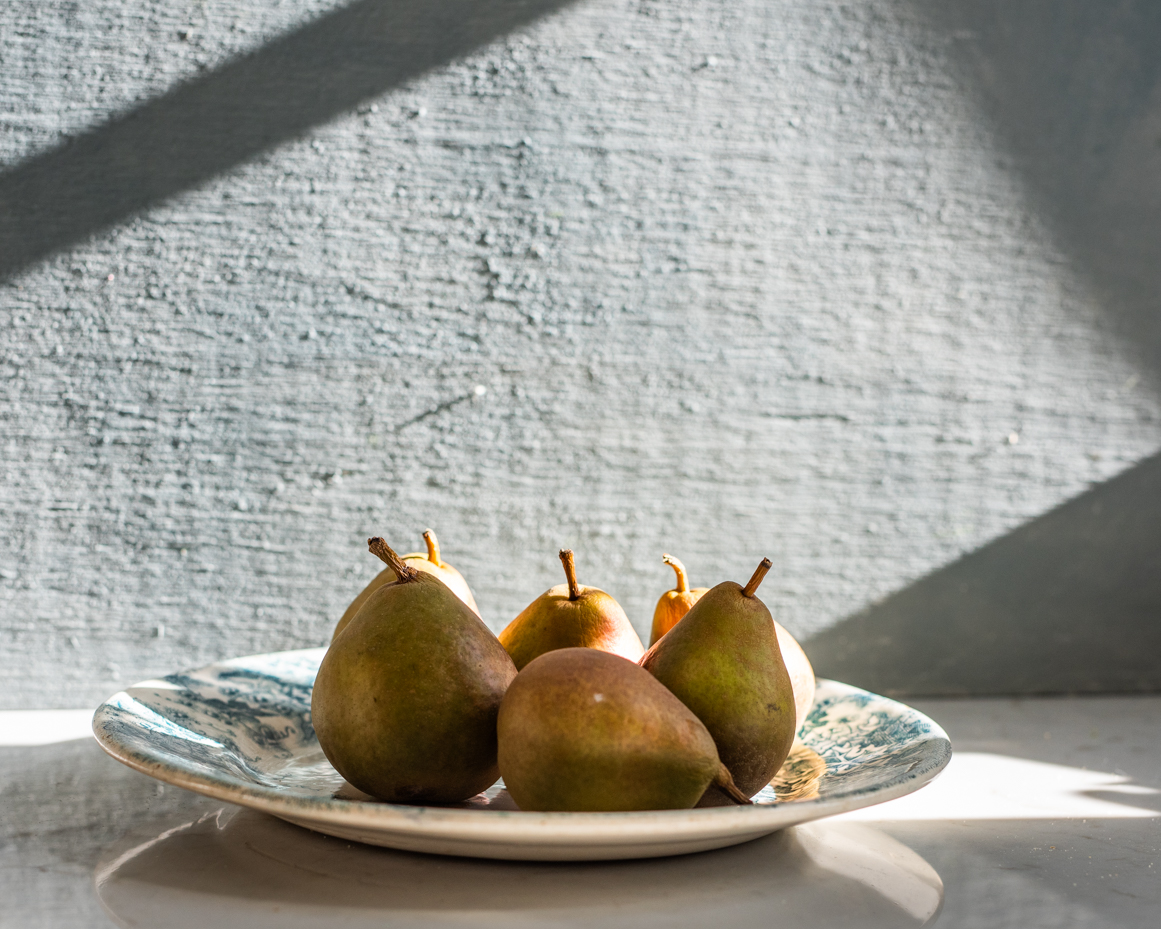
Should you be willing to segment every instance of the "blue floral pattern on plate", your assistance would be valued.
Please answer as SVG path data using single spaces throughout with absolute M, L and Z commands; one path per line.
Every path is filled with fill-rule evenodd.
M 837 682 L 820 679 L 813 708 L 800 731 L 795 751 L 773 783 L 754 798 L 755 806 L 608 814 L 524 813 L 517 810 L 500 783 L 474 799 L 449 807 L 411 807 L 378 802 L 349 787 L 324 758 L 310 722 L 310 692 L 324 648 L 242 657 L 140 683 L 111 697 L 94 714 L 94 731 L 105 750 L 119 760 L 156 778 L 237 804 L 260 809 L 315 830 L 371 843 L 416 850 L 490 857 L 560 859 L 635 857 L 681 853 L 745 841 L 790 825 L 897 797 L 920 787 L 938 773 L 950 758 L 950 743 L 941 729 L 927 717 L 895 701 Z

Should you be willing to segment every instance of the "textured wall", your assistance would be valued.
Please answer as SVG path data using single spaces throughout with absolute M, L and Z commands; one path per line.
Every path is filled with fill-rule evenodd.
M 747 575 L 764 553 L 776 562 L 764 590 L 777 616 L 800 635 L 820 630 L 1150 455 L 1161 443 L 1157 378 L 1111 292 L 1047 206 L 1056 188 L 1038 184 L 976 77 L 996 52 L 977 32 L 905 0 L 850 3 L 795 0 L 590 0 L 563 6 L 525 4 L 479 49 L 467 38 L 382 78 L 372 50 L 343 47 L 344 8 L 327 2 L 13 1 L 0 28 L 0 202 L 8 211 L 8 271 L 0 289 L 0 707 L 86 705 L 141 677 L 232 654 L 317 644 L 376 566 L 363 542 L 373 531 L 408 549 L 432 525 L 496 629 L 558 576 L 557 547 L 575 547 L 581 580 L 613 592 L 643 632 L 669 578 L 660 552 L 678 553 L 699 585 Z M 237 118 L 249 106 L 261 126 L 293 114 L 303 72 L 322 89 L 304 104 L 318 125 L 281 124 L 255 142 Z M 1146 140 L 1161 110 L 1144 74 L 1119 138 Z M 235 57 L 306 29 L 294 55 L 256 57 L 251 71 L 229 71 Z M 434 49 L 443 27 L 391 20 L 391 40 L 407 50 L 413 28 Z M 365 100 L 326 82 L 330 62 L 346 81 L 367 54 Z M 50 196 L 56 171 L 65 202 L 40 228 L 36 199 Z M 1128 53 L 1112 51 L 1093 66 L 1116 71 Z M 179 165 L 154 188 L 133 181 Z M 507 16 L 514 3 L 481 6 Z

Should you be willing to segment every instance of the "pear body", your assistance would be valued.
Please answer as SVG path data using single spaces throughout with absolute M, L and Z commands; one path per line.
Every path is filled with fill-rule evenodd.
M 721 761 L 732 772 L 737 787 L 747 796 L 752 796 L 769 783 L 788 755 L 796 732 L 796 709 L 791 681 L 782 657 L 773 620 L 766 606 L 755 596 L 746 596 L 741 585 L 725 581 L 706 592 L 682 619 L 645 654 L 640 664 L 702 720 L 714 739 Z
M 500 633 L 499 639 L 520 670 L 540 655 L 557 649 L 584 647 L 610 652 L 635 662 L 644 654 L 644 647 L 624 611 L 612 596 L 596 588 L 581 586 L 579 596 L 571 601 L 568 585 L 559 585 L 548 590 L 529 605 Z
M 816 688 L 816 678 L 811 664 L 803 649 L 791 633 L 775 620 L 774 625 L 783 659 L 792 683 L 796 710 L 796 733 L 800 730 L 813 705 Z M 684 592 L 672 590 L 662 595 L 655 609 L 650 646 L 654 645 L 664 635 L 676 625 L 709 588 L 695 588 Z
M 669 691 L 636 664 L 611 653 L 589 648 L 566 648 L 545 653 L 528 664 L 510 685 L 500 709 L 498 728 L 500 769 L 507 789 L 518 806 L 525 811 L 614 811 L 692 808 L 718 773 L 721 765 L 714 742 L 705 726 Z
M 434 563 L 423 553 L 411 553 L 403 556 L 404 562 L 409 566 L 437 577 L 479 616 L 478 606 L 468 585 L 458 570 L 446 562 Z M 337 624 L 332 635 L 332 640 L 341 632 L 376 590 L 397 580 L 395 572 L 389 567 L 385 567 L 360 593 L 347 608 Z
M 496 718 L 504 693 L 517 672 L 506 651 L 474 612 L 442 582 L 429 573 L 417 572 L 412 579 L 387 584 L 374 591 L 330 646 L 320 666 L 312 694 L 312 722 L 324 754 L 340 774 L 355 787 L 382 800 L 404 803 L 450 803 L 471 797 L 490 786 L 499 777 L 496 756 Z
M 792 634 L 776 621 L 773 621 L 781 653 L 791 681 L 795 704 L 796 714 L 795 733 L 800 731 L 813 705 L 816 688 L 816 678 L 811 664 L 803 649 Z

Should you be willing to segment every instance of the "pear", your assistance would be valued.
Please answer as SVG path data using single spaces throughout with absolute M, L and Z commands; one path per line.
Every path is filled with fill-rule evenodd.
M 530 662 L 511 683 L 502 703 L 498 721 L 499 763 L 506 787 L 515 803 L 524 811 L 617 811 L 690 808 L 697 802 L 710 784 L 715 784 L 737 803 L 748 803 L 721 762 L 711 734 L 689 709 L 639 666 L 619 656 L 591 648 L 567 648 L 551 651 Z
M 573 551 L 565 549 L 559 552 L 568 583 L 551 588 L 526 607 L 500 634 L 499 639 L 520 670 L 539 655 L 553 650 L 572 647 L 586 647 L 614 653 L 635 662 L 644 654 L 644 647 L 623 610 L 613 597 L 600 589 L 578 585 L 576 577 Z
M 466 799 L 489 787 L 498 778 L 496 721 L 501 699 L 517 671 L 505 650 L 476 614 L 437 577 L 408 565 L 379 537 L 368 540 L 370 550 L 388 564 L 398 579 L 375 590 L 326 651 L 316 678 L 311 701 L 312 722 L 323 752 L 338 772 L 355 787 L 382 800 L 404 803 L 449 803 Z
M 427 549 L 426 553 L 410 553 L 403 556 L 402 560 L 412 567 L 431 574 L 442 581 L 479 616 L 478 607 L 470 589 L 459 571 L 449 564 L 441 560 L 439 542 L 434 532 L 427 528 L 423 534 Z M 372 580 L 346 609 L 332 635 L 332 640 L 341 632 L 367 600 L 377 589 L 396 580 L 396 575 L 392 568 L 386 567 Z
M 796 709 L 796 733 L 800 730 L 813 705 L 816 688 L 816 678 L 811 664 L 803 649 L 791 633 L 775 620 L 774 624 L 783 658 L 792 682 Z M 672 566 L 678 576 L 675 589 L 668 591 L 659 599 L 654 615 L 650 645 L 654 645 L 666 633 L 676 625 L 709 588 L 689 588 L 686 569 L 680 560 L 668 554 L 663 554 L 663 561 Z
M 688 576 L 684 565 L 680 560 L 666 553 L 662 557 L 663 562 L 671 566 L 676 574 L 676 587 L 662 595 L 655 608 L 651 632 L 650 645 L 654 644 L 679 621 L 709 588 L 690 589 L 688 585 Z
M 737 788 L 750 797 L 767 785 L 789 754 L 797 725 L 794 694 L 769 609 L 754 594 L 772 563 L 764 558 L 745 587 L 729 581 L 718 585 L 703 595 L 678 624 L 650 648 L 640 663 L 698 717 L 713 736 L 721 760 L 733 775 Z
M 795 733 L 799 732 L 805 722 L 814 703 L 816 687 L 816 677 L 809 659 L 802 647 L 791 633 L 775 620 L 774 625 L 781 653 L 791 681 L 795 704 Z

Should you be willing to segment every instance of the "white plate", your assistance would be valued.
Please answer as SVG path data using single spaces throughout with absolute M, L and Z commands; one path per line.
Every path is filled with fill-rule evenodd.
M 814 706 L 800 733 L 801 741 L 773 784 L 756 797 L 754 806 L 627 813 L 527 813 L 516 810 L 501 783 L 466 803 L 448 807 L 406 806 L 377 802 L 353 790 L 325 760 L 310 724 L 310 691 L 324 648 L 243 657 L 141 683 L 111 697 L 94 714 L 94 731 L 102 747 L 116 759 L 155 778 L 225 801 L 266 812 L 313 830 L 351 840 L 407 850 L 477 857 L 534 860 L 592 860 L 675 855 L 741 843 L 799 823 L 897 798 L 921 787 L 946 765 L 952 750 L 945 732 L 927 717 L 899 703 L 841 683 L 820 679 Z

